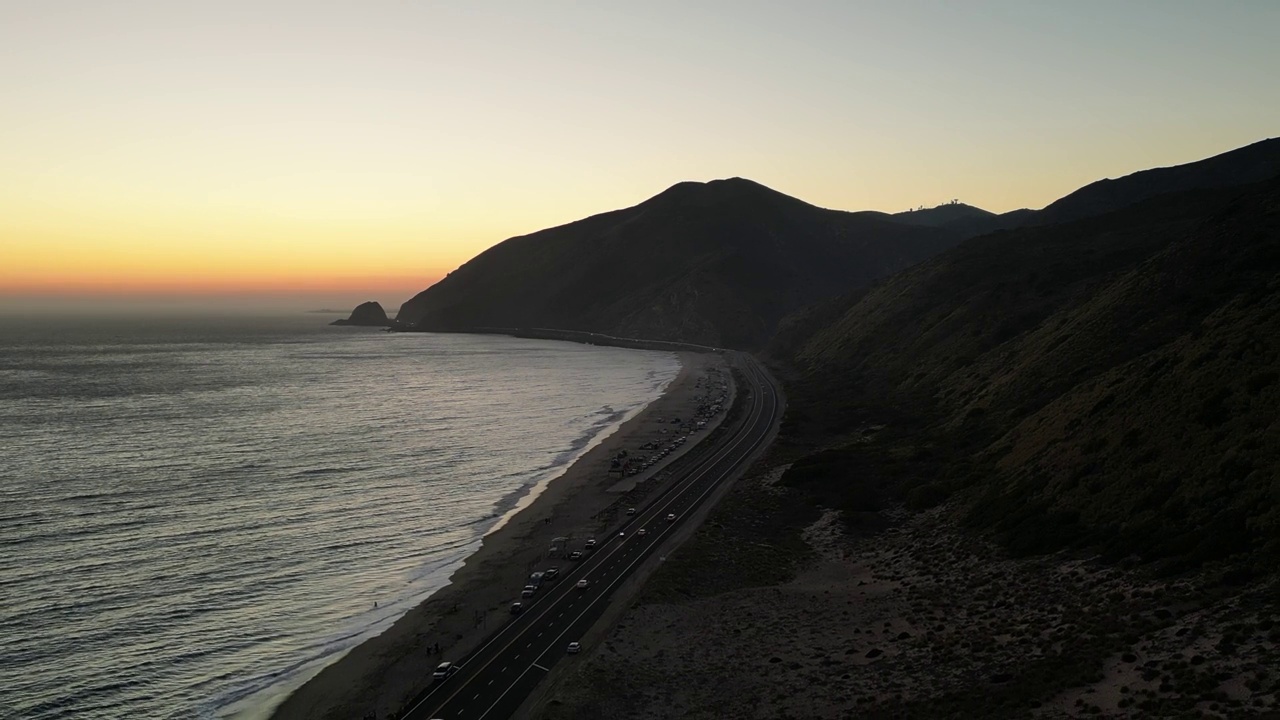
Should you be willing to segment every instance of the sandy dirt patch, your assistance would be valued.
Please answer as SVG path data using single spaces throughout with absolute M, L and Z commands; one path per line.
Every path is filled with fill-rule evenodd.
M 588 651 L 533 716 L 547 720 L 618 718 L 1079 717 L 1262 716 L 1276 709 L 1278 619 L 1275 584 L 1215 596 L 1209 576 L 1170 580 L 1152 578 L 1141 568 L 1122 569 L 1089 559 L 1060 555 L 1016 560 L 957 526 L 951 509 L 944 507 L 920 513 L 887 511 L 888 529 L 869 537 L 849 538 L 834 512 L 821 513 L 797 533 L 809 550 L 786 581 L 682 598 L 671 592 L 653 592 L 625 612 L 604 640 Z M 715 580 L 713 570 L 688 560 L 663 567 L 651 582 L 676 588 Z M 753 555 L 753 534 L 725 535 L 729 548 L 694 541 L 687 549 L 695 554 Z M 707 525 L 729 525 L 749 515 L 753 502 L 742 501 L 711 518 Z M 754 484 L 754 503 L 766 502 L 776 491 L 764 474 Z M 782 542 L 765 536 L 756 545 Z

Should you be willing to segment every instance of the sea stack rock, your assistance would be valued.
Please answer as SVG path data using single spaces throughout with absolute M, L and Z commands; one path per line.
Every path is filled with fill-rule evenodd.
M 349 318 L 334 321 L 331 325 L 344 325 L 388 327 L 392 324 L 381 305 L 375 301 L 370 301 L 361 304 L 354 309 Z

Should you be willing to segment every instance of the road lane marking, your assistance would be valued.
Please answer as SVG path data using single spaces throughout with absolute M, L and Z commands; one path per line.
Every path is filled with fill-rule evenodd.
M 545 672 L 550 672 L 550 669 L 542 666 L 536 663 L 533 663 L 532 666 L 540 669 L 544 671 Z
M 764 418 L 764 409 L 770 405 L 760 400 L 758 413 L 756 401 L 753 396 L 752 406 L 748 413 L 756 418 L 741 425 L 725 447 L 694 467 L 686 474 L 684 478 L 695 478 L 682 486 L 678 483 L 674 483 L 655 499 L 655 505 L 665 499 L 666 503 L 656 514 L 660 515 L 678 499 L 686 499 L 688 491 L 696 491 L 704 485 L 708 488 L 697 495 L 689 505 L 681 507 L 693 507 L 702 501 L 711 490 L 733 471 L 738 468 L 751 453 L 756 451 L 764 440 L 768 437 L 768 433 L 752 441 L 746 455 L 733 461 L 729 466 L 719 473 L 714 482 L 706 475 L 716 470 L 722 462 L 731 456 L 747 439 Z M 514 683 L 501 693 L 498 699 L 486 710 L 482 713 L 481 718 L 488 714 L 514 686 Z M 776 401 L 769 412 L 767 427 L 771 427 L 777 416 L 778 407 Z M 627 554 L 634 549 L 644 550 L 628 542 Z M 623 574 L 633 568 L 637 561 L 632 561 L 628 565 Z M 598 599 L 603 599 L 603 594 L 588 604 L 588 611 Z M 749 367 L 752 378 L 760 374 Z M 482 647 L 481 651 L 487 648 L 497 637 Z M 519 683 L 525 673 L 521 673 L 515 682 Z M 610 590 L 619 580 L 616 580 L 609 585 Z M 419 705 L 426 703 L 426 697 Z M 760 395 L 768 395 L 767 390 Z M 575 599 L 570 605 L 577 604 Z M 582 613 L 577 618 L 581 619 Z M 644 518 L 638 518 L 640 522 Z M 564 598 L 563 594 L 560 599 Z

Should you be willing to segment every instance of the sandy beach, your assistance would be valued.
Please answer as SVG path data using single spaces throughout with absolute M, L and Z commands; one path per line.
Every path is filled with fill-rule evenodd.
M 640 474 L 622 477 L 610 473 L 611 460 L 621 451 L 644 453 L 639 446 L 676 437 L 671 418 L 691 418 L 701 402 L 720 394 L 720 381 L 733 383 L 722 358 L 717 354 L 680 353 L 682 368 L 663 395 L 581 457 L 559 477 L 551 481 L 537 498 L 484 538 L 481 546 L 451 578 L 450 582 L 382 634 L 358 646 L 303 685 L 276 708 L 272 717 L 281 719 L 391 717 L 429 684 L 431 670 L 441 661 L 462 658 L 510 618 L 509 604 L 517 600 L 530 572 L 552 564 L 565 565 L 567 561 L 549 561 L 545 557 L 554 537 L 580 538 L 603 533 L 621 510 L 662 486 L 665 466 L 694 447 L 723 417 L 723 412 L 680 448 Z

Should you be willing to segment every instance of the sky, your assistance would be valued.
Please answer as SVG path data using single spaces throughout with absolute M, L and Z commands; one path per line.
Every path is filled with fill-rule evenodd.
M 1149 0 L 806 2 L 617 2 L 201 1 L 0 0 L 0 309 L 223 302 L 317 309 L 377 299 L 390 309 L 486 248 L 512 237 L 640 202 L 679 181 L 743 176 L 825 208 L 895 211 L 959 199 L 995 212 L 1042 206 L 1093 180 L 1205 158 L 1280 133 L 1280 96 L 1273 73 L 1280 67 L 1280 2 Z

